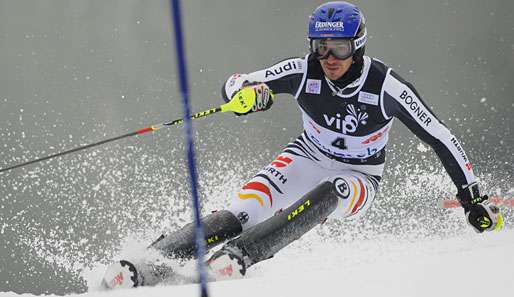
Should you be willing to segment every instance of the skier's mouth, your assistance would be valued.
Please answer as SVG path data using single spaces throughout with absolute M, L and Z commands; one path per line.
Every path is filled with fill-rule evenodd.
M 326 66 L 327 70 L 334 72 L 339 70 L 340 68 L 340 67 L 336 65 L 334 66 L 330 66 L 328 65 Z

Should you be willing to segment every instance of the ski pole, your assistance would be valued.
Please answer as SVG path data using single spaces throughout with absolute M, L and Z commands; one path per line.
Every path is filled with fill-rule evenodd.
M 514 197 L 512 198 L 506 198 L 494 196 L 490 196 L 488 200 L 492 203 L 498 206 L 504 206 L 510 208 L 514 208 Z M 442 208 L 448 209 L 461 207 L 460 202 L 456 199 L 445 199 L 440 202 Z
M 97 146 L 136 135 L 146 134 L 144 133 L 157 131 L 164 127 L 172 126 L 183 123 L 185 119 L 181 118 L 175 120 L 154 125 L 132 132 L 93 143 L 77 147 L 72 149 L 47 156 L 8 167 L 0 169 L 0 173 L 32 164 L 44 161 Z M 244 88 L 238 92 L 232 100 L 218 107 L 196 113 L 191 116 L 191 119 L 196 119 L 208 116 L 220 112 L 226 112 L 228 111 L 240 113 L 246 113 L 251 109 L 255 101 L 255 93 L 250 89 Z

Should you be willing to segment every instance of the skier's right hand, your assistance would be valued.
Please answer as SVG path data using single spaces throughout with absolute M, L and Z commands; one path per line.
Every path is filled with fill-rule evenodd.
M 246 115 L 253 112 L 259 111 L 263 111 L 269 109 L 273 103 L 274 96 L 270 89 L 265 83 L 257 82 L 250 82 L 248 75 L 244 74 L 232 74 L 223 86 L 222 91 L 222 95 L 225 101 L 228 102 L 234 100 L 240 100 L 237 96 L 240 91 L 245 88 L 250 88 L 255 92 L 250 92 L 250 94 L 255 95 L 255 100 L 251 110 L 245 113 L 239 113 L 235 112 L 236 115 Z
M 253 112 L 263 111 L 269 109 L 273 103 L 273 95 L 271 91 L 268 86 L 264 83 L 254 83 L 243 87 L 242 89 L 250 89 L 253 91 L 248 93 L 252 95 L 250 96 L 255 96 L 255 100 L 253 106 L 248 112 L 244 113 L 235 113 L 238 115 L 246 115 Z M 231 100 L 240 100 L 239 95 L 241 94 L 238 92 L 233 96 Z M 240 93 L 243 94 L 245 93 Z
M 475 182 L 457 193 L 457 197 L 465 211 L 466 219 L 469 225 L 472 226 L 477 233 L 481 233 L 485 231 L 496 231 L 501 229 L 503 225 L 503 217 L 498 207 L 489 203 L 487 195 L 480 196 L 478 186 Z

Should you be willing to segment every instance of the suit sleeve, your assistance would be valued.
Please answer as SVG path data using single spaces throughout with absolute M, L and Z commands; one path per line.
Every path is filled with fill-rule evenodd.
M 305 60 L 301 58 L 290 58 L 275 64 L 265 69 L 246 74 L 232 74 L 222 86 L 222 95 L 224 100 L 228 102 L 232 96 L 246 84 L 255 82 L 266 83 L 275 94 L 285 93 L 295 95 L 301 83 L 305 67 Z
M 389 69 L 387 72 L 383 87 L 382 99 L 383 101 L 383 112 L 386 117 L 396 117 L 424 142 L 431 146 L 443 164 L 444 167 L 459 190 L 476 181 L 470 162 L 465 152 L 457 139 L 449 130 L 435 115 L 423 101 L 413 86 L 409 83 L 405 81 L 397 74 L 393 71 Z

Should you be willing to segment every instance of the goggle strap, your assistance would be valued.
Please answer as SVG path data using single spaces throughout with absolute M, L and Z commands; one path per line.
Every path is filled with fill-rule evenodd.
M 362 47 L 365 43 L 367 39 L 367 30 L 365 27 L 363 36 L 360 37 L 354 40 L 354 44 L 355 50 L 356 50 Z

